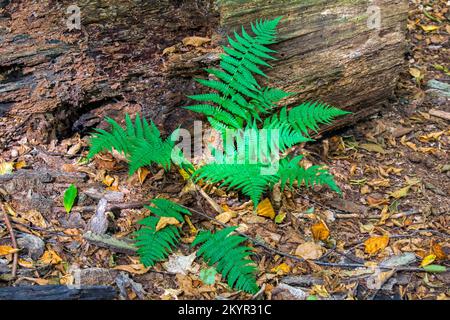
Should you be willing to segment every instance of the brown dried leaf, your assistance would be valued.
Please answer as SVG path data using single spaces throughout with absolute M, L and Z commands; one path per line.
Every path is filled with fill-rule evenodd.
M 172 217 L 161 217 L 158 222 L 156 226 L 156 231 L 158 231 L 164 228 L 169 225 L 180 225 L 180 223 L 176 218 Z

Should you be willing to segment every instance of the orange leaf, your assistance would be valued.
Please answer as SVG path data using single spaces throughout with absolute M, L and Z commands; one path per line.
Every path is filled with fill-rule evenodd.
M 62 258 L 53 250 L 50 249 L 50 250 L 45 251 L 40 260 L 41 260 L 42 263 L 47 265 L 54 264 L 60 264 L 58 263 L 62 262 Z
M 291 270 L 290 266 L 285 263 L 281 263 L 281 264 L 271 269 L 271 272 L 276 273 L 278 275 L 283 275 L 288 274 Z
M 267 198 L 260 203 L 258 205 L 256 210 L 258 215 L 260 216 L 267 217 L 271 219 L 274 219 L 275 217 L 275 212 L 271 203 L 269 199 Z
M 330 234 L 329 230 L 326 224 L 322 221 L 321 221 L 318 223 L 314 224 L 311 228 L 313 236 L 313 237 L 316 241 L 319 240 L 323 241 L 327 239 L 329 239 L 328 238 Z
M 369 254 L 374 254 L 385 249 L 387 246 L 389 242 L 389 236 L 385 235 L 386 236 L 382 236 L 372 237 L 368 239 L 364 242 L 365 248 L 365 252 Z
M 433 254 L 435 255 L 437 260 L 445 260 L 447 259 L 447 255 L 443 250 L 442 246 L 436 243 L 437 244 L 433 244 L 431 249 Z
M 14 248 L 10 246 L 3 245 L 1 246 L 0 247 L 0 256 L 8 255 L 14 253 L 18 252 L 19 250 Z

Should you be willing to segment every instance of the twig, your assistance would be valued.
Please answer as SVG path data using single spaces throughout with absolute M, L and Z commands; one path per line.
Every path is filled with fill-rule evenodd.
M 7 228 L 9 232 L 11 238 L 12 246 L 14 249 L 18 249 L 18 248 L 14 232 L 14 229 L 13 229 L 7 212 L 4 207 L 3 203 L 1 203 L 1 208 L 4 216 L 4 220 Z M 17 273 L 18 258 L 18 254 L 16 251 L 13 255 L 12 276 L 12 278 L 15 278 Z
M 119 203 L 113 203 L 108 205 L 106 209 L 108 211 L 114 210 L 133 209 L 141 208 L 143 207 L 147 204 L 149 204 L 149 201 L 143 201 L 141 202 Z M 74 212 L 84 212 L 95 211 L 97 207 L 98 206 L 74 206 L 71 211 Z M 56 213 L 66 213 L 65 208 L 61 207 L 56 207 L 52 210 Z

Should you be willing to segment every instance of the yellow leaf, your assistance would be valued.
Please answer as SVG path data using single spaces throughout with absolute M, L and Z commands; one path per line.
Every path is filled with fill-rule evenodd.
M 179 172 L 181 176 L 182 176 L 184 180 L 189 180 L 190 178 L 190 176 L 188 172 L 187 172 L 183 169 L 179 169 Z
M 12 162 L 0 162 L 0 175 L 11 174 L 14 168 L 14 163 Z
M 422 79 L 423 77 L 422 73 L 420 72 L 422 71 L 416 68 L 411 68 L 410 67 L 409 72 L 414 78 L 418 79 Z
M 381 217 L 379 223 L 380 225 L 385 224 L 386 220 L 387 221 L 391 215 L 391 213 L 389 211 L 389 207 L 386 205 L 385 205 L 382 210 L 381 213 Z
M 192 235 L 196 235 L 198 232 L 197 228 L 193 225 L 191 221 L 189 216 L 187 215 L 185 215 L 185 220 L 187 224 L 188 225 L 190 230 L 189 230 Z
M 19 161 L 15 163 L 14 166 L 15 169 L 18 170 L 27 166 L 27 165 L 25 161 Z
M 114 180 L 114 178 L 112 176 L 108 175 L 102 180 L 103 184 L 104 184 L 109 187 L 113 184 Z
M 316 241 L 319 240 L 323 241 L 327 239 L 329 239 L 328 238 L 330 234 L 329 230 L 326 224 L 322 221 L 321 221 L 318 223 L 314 224 L 311 228 L 313 236 L 313 237 Z
M 423 258 L 422 263 L 421 261 L 420 267 L 424 267 L 431 264 L 432 263 L 436 260 L 436 255 L 432 254 L 430 254 Z
M 119 270 L 128 272 L 134 274 L 140 275 L 144 274 L 150 270 L 150 267 L 146 268 L 143 264 L 131 264 L 129 265 L 121 265 L 114 267 L 115 270 Z
M 190 45 L 196 47 L 202 46 L 202 45 L 211 41 L 211 39 L 209 38 L 203 37 L 193 36 L 191 37 L 187 37 L 182 40 L 183 45 L 187 46 Z
M 273 273 L 276 273 L 278 275 L 284 275 L 290 273 L 291 269 L 290 266 L 285 263 L 281 263 L 281 264 L 271 269 L 272 274 Z
M 385 249 L 387 246 L 389 242 L 389 236 L 385 235 L 386 236 L 382 236 L 372 237 L 368 239 L 364 242 L 365 248 L 365 252 L 369 254 L 374 254 Z
M 18 264 L 22 267 L 30 269 L 34 267 L 34 266 L 33 262 L 22 259 L 18 259 Z
M 304 259 L 308 260 L 312 260 L 319 259 L 323 254 L 322 248 L 319 244 L 312 242 L 307 242 L 298 246 L 295 252 L 295 255 L 302 257 Z
M 403 197 L 407 196 L 408 193 L 411 187 L 411 185 L 409 185 L 407 186 L 402 188 L 395 191 L 391 193 L 390 192 L 390 196 L 395 197 L 393 198 L 399 199 Z
M 375 152 L 383 154 L 387 153 L 386 152 L 381 145 L 371 143 L 367 143 L 365 144 L 361 144 L 360 147 L 370 152 Z
M 227 223 L 233 218 L 237 216 L 237 214 L 235 212 L 231 211 L 228 211 L 221 213 L 215 217 L 215 219 L 222 223 L 226 224 Z
M 269 199 L 267 198 L 266 197 L 263 201 L 258 204 L 256 211 L 259 216 L 267 217 L 271 219 L 274 219 L 275 217 L 275 212 L 271 203 Z
M 50 250 L 45 251 L 40 260 L 42 263 L 47 265 L 54 264 L 52 265 L 59 264 L 61 261 L 62 263 L 62 258 L 53 250 L 49 249 Z
M 426 135 L 423 135 L 419 137 L 419 140 L 422 142 L 427 142 L 434 141 L 439 139 L 441 135 L 445 133 L 444 131 L 439 131 L 437 132 L 433 132 Z
M 142 168 L 139 168 L 137 174 L 138 172 L 138 178 L 141 185 L 143 184 L 146 178 L 150 172 L 149 170 L 144 167 L 140 167 Z
M 168 47 L 163 50 L 162 54 L 164 55 L 174 53 L 176 50 L 176 46 L 170 46 L 172 47 Z
M 429 32 L 431 32 L 439 29 L 440 28 L 439 26 L 431 25 L 421 25 L 421 27 L 424 31 Z
M 0 248 L 0 256 L 2 256 L 15 253 L 19 251 L 19 249 L 16 249 L 10 246 L 5 245 L 1 245 Z
M 164 228 L 169 225 L 180 225 L 180 223 L 176 218 L 172 217 L 161 217 L 158 222 L 156 226 L 156 231 L 158 231 Z

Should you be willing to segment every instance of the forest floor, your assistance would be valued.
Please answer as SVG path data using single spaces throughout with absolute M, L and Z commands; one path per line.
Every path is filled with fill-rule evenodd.
M 4 202 L 3 209 L 9 213 L 14 232 L 24 250 L 18 252 L 17 277 L 11 280 L 10 274 L 14 263 L 13 254 L 7 254 L 11 244 L 9 231 L 5 224 L 0 223 L 0 286 L 24 284 L 76 284 L 76 268 L 81 269 L 81 284 L 107 284 L 117 287 L 122 299 L 225 299 L 252 298 L 248 294 L 233 292 L 217 274 L 214 285 L 207 285 L 201 280 L 200 271 L 208 267 L 203 262 L 195 260 L 189 245 L 197 229 L 216 229 L 220 224 L 206 216 L 212 217 L 252 237 L 259 269 L 258 282 L 262 289 L 254 298 L 281 299 L 449 299 L 449 272 L 425 272 L 422 266 L 432 271 L 437 265 L 449 267 L 450 160 L 449 91 L 433 89 L 436 84 L 450 84 L 449 60 L 450 12 L 446 1 L 434 1 L 424 8 L 411 2 L 408 30 L 409 50 L 395 97 L 383 112 L 304 148 L 308 162 L 328 165 L 344 195 L 340 198 L 326 188 L 316 188 L 311 191 L 296 189 L 268 195 L 276 212 L 276 218 L 254 214 L 252 203 L 238 194 L 213 187 L 203 188 L 210 198 L 201 195 L 181 177 L 175 167 L 167 174 L 161 169 L 143 170 L 129 178 L 125 164 L 110 155 L 97 156 L 91 163 L 82 163 L 79 159 L 87 153 L 87 137 L 76 136 L 44 146 L 30 147 L 24 139 L 21 145 L 0 155 L 4 161 L 0 170 L 7 171 L 9 163 L 15 175 L 14 180 L 0 174 L 0 193 Z M 141 265 L 136 254 L 123 243 L 117 247 L 105 240 L 108 234 L 123 240 L 129 238 L 136 229 L 136 222 L 148 214 L 142 203 L 157 196 L 171 199 L 192 209 L 192 224 L 183 227 L 183 246 L 171 256 L 169 261 L 148 269 Z M 86 239 L 85 231 L 97 228 L 91 220 L 101 197 L 108 199 L 108 220 L 103 231 L 103 240 Z M 70 214 L 65 213 L 62 203 L 63 192 L 73 183 L 79 190 L 77 203 Z M 224 212 L 219 215 L 211 203 Z

